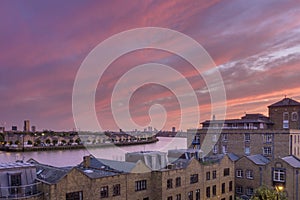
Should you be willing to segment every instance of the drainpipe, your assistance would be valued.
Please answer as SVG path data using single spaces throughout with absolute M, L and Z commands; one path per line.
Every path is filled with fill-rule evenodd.
M 262 186 L 262 167 L 259 167 L 260 175 L 260 186 Z
M 298 192 L 299 188 L 298 183 L 298 178 L 299 172 L 300 171 L 296 170 L 296 200 L 298 200 Z

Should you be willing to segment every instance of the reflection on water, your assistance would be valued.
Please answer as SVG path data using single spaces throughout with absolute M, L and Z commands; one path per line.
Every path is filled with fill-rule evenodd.
M 87 149 L 71 150 L 45 151 L 33 152 L 16 153 L 12 152 L 0 152 L 0 162 L 13 162 L 17 160 L 27 160 L 31 158 L 35 159 L 39 162 L 51 165 L 58 166 L 70 166 L 79 164 L 82 160 L 83 156 L 91 154 L 96 157 L 117 160 L 125 160 L 125 152 L 142 151 L 161 151 L 166 152 L 170 149 L 177 149 L 186 148 L 186 138 L 176 138 L 158 137 L 159 141 L 155 143 L 148 144 L 142 145 L 129 146 L 117 147 L 107 147 L 103 148 L 93 149 L 85 150 Z

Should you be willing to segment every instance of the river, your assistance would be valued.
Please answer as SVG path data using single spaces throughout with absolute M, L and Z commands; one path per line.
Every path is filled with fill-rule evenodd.
M 102 158 L 116 160 L 125 160 L 125 153 L 129 152 L 140 151 L 159 151 L 166 152 L 170 149 L 181 149 L 187 147 L 186 142 L 186 138 L 158 137 L 159 141 L 155 143 L 140 145 L 129 146 L 117 147 L 108 147 L 93 149 L 87 149 L 65 150 L 46 151 L 30 152 L 6 152 L 0 151 L 0 163 L 13 162 L 17 160 L 22 160 L 26 161 L 32 158 L 38 161 L 38 162 L 50 165 L 62 167 L 63 166 L 73 166 L 78 164 L 83 161 L 83 156 L 89 155 L 91 154 L 98 158 Z

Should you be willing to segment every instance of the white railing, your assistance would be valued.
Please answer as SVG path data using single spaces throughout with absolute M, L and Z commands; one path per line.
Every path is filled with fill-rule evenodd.
M 0 200 L 5 199 L 25 199 L 33 196 L 37 196 L 41 194 L 42 194 L 41 186 L 42 188 L 42 186 L 40 182 L 36 183 L 35 183 L 27 185 L 16 186 L 4 187 L 0 187 Z

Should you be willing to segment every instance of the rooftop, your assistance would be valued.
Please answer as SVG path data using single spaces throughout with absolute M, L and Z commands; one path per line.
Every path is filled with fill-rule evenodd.
M 300 168 L 300 160 L 298 159 L 294 156 L 287 156 L 282 158 L 281 159 L 283 160 L 293 167 L 296 168 Z
M 274 107 L 289 106 L 300 106 L 300 103 L 290 98 L 286 98 L 282 99 L 282 100 L 275 103 L 267 107 Z
M 258 165 L 265 165 L 269 163 L 270 161 L 269 159 L 260 154 L 255 154 L 257 155 L 251 155 L 246 157 L 253 162 Z
M 34 165 L 30 163 L 24 162 L 15 162 L 11 163 L 0 163 L 0 169 L 8 169 L 19 168 L 30 167 L 34 167 Z

